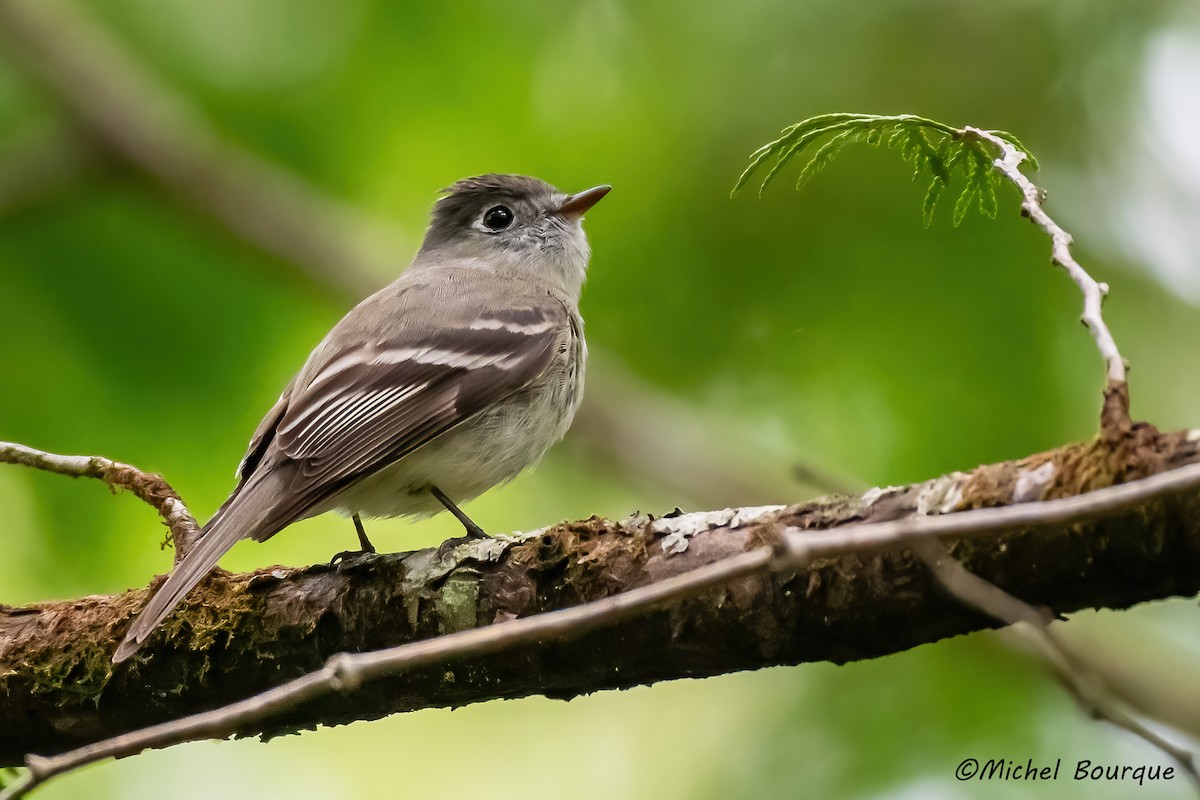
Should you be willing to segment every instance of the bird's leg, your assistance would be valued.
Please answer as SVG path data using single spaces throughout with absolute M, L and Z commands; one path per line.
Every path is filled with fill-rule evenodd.
M 490 538 L 488 534 L 474 522 L 436 486 L 431 486 L 430 490 L 433 495 L 450 513 L 454 515 L 465 528 L 467 539 Z
M 368 538 L 359 514 L 353 514 L 352 518 L 360 544 L 361 552 L 374 554 L 377 551 Z
M 335 565 L 339 562 L 349 562 L 359 556 L 376 553 L 376 549 L 370 541 L 366 533 L 362 522 L 358 514 L 353 514 L 352 518 L 356 531 L 360 545 L 360 550 L 356 551 L 342 551 L 333 556 L 330 562 L 331 567 Z

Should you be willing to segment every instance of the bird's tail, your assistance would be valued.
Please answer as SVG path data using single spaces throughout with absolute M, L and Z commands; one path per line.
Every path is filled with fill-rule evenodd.
M 176 567 L 133 622 L 112 658 L 113 663 L 121 663 L 134 654 L 157 626 L 163 621 L 190 590 L 215 567 L 220 558 L 241 539 L 254 535 L 270 509 L 259 499 L 272 494 L 255 475 L 234 494 L 204 527 L 203 531 L 191 550 Z

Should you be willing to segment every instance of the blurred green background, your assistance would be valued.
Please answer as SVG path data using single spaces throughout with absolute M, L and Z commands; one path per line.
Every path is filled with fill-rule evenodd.
M 438 188 L 487 170 L 531 173 L 570 191 L 605 182 L 615 187 L 586 223 L 595 253 L 583 307 L 594 357 L 586 418 L 536 471 L 472 503 L 467 510 L 491 531 L 533 528 L 565 518 L 808 498 L 823 491 L 794 478 L 797 464 L 856 487 L 909 482 L 1086 438 L 1095 430 L 1103 368 L 1078 319 L 1077 289 L 1048 263 L 1048 241 L 1017 216 L 1016 193 L 1005 190 L 998 221 L 972 216 L 957 230 L 944 207 L 929 230 L 921 228 L 921 192 L 895 154 L 861 148 L 843 156 L 798 194 L 782 179 L 761 199 L 727 196 L 749 153 L 799 118 L 831 111 L 908 113 L 1015 132 L 1039 156 L 1051 214 L 1077 235 L 1079 260 L 1113 287 L 1106 314 L 1132 368 L 1133 412 L 1167 430 L 1200 425 L 1200 147 L 1200 10 L 1194 2 L 1102 0 L 680 3 L 669 0 L 412 4 L 367 0 L 97 0 L 79 5 L 27 0 L 21 6 L 65 10 L 37 45 L 0 19 L 0 437 L 55 452 L 101 454 L 165 474 L 202 519 L 223 500 L 249 434 L 308 351 L 359 295 L 389 281 L 411 260 Z M 38 797 L 390 797 L 400 796 L 557 797 L 1188 797 L 1184 779 L 1153 786 L 1074 782 L 1065 777 L 1074 761 L 1159 765 L 1164 758 L 1134 738 L 1085 718 L 1035 663 L 990 635 L 974 635 L 867 663 L 774 669 L 556 702 L 538 698 L 422 712 L 274 741 L 194 744 L 90 769 L 52 784 Z M 47 47 L 87 54 L 97 35 L 118 45 L 95 50 L 119 74 L 129 56 L 232 145 L 295 174 L 330 203 L 328 237 L 362 230 L 360 261 L 317 281 L 231 232 L 187 196 L 205 173 L 166 187 L 109 151 L 32 66 Z M 0 602 L 11 604 L 123 590 L 169 568 L 162 527 L 147 507 L 98 485 L 7 466 L 0 470 Z M 1167 671 L 1153 681 L 1194 697 L 1198 623 L 1191 603 L 1180 601 L 1073 619 L 1064 632 Z M 222 564 L 232 569 L 318 562 L 354 543 L 350 525 L 332 516 L 301 523 L 264 545 L 239 545 Z M 964 757 L 1065 762 L 1057 784 L 957 783 L 952 771 Z M 373 523 L 372 538 L 389 551 L 430 546 L 456 530 L 451 518 Z M 108 113 L 119 127 L 129 115 L 115 102 Z M 167 129 L 180 121 L 139 107 Z M 247 220 L 263 210 L 244 198 Z

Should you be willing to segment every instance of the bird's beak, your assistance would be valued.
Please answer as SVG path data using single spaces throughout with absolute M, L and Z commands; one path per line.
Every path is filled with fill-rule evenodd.
M 555 210 L 555 214 L 571 220 L 579 219 L 587 211 L 611 191 L 611 185 L 600 185 L 575 194 L 568 197 L 559 208 Z

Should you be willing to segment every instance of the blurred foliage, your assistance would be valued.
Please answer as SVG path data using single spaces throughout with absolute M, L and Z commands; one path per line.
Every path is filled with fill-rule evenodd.
M 394 254 L 394 275 L 410 260 L 437 189 L 467 175 L 496 170 L 535 174 L 567 190 L 608 182 L 615 190 L 587 219 L 595 255 L 583 305 L 591 346 L 711 420 L 737 419 L 765 462 L 785 474 L 799 461 L 873 485 L 907 482 L 1056 446 L 1094 433 L 1103 368 L 1078 320 L 1079 295 L 1048 262 L 1048 242 L 1001 195 L 1000 218 L 918 225 L 906 167 L 889 154 L 865 147 L 798 193 L 727 197 L 747 153 L 791 121 L 841 108 L 920 115 L 1015 131 L 1041 157 L 1050 213 L 1066 227 L 1106 228 L 1121 218 L 1120 185 L 1104 200 L 1084 181 L 1143 120 L 1146 63 L 1164 32 L 1200 42 L 1200 20 L 1185 0 L 806 2 L 679 3 L 671 0 L 412 4 L 367 0 L 95 0 L 78 4 L 212 120 L 223 135 L 368 213 L 393 220 L 410 249 Z M 208 797 L 218 777 L 224 796 L 380 797 L 431 792 L 490 796 L 895 797 L 1128 796 L 1124 784 L 956 783 L 952 770 L 964 757 L 1159 763 L 1159 754 L 1083 717 L 1037 668 L 987 636 L 974 636 L 862 664 L 769 670 L 556 703 L 540 699 L 420 713 L 260 744 L 196 744 L 96 768 L 48 787 L 41 797 Z M 317 290 L 141 178 L 100 159 L 84 159 L 73 174 L 4 204 L 0 224 L 0 437 L 59 452 L 98 453 L 164 473 L 202 518 L 222 501 L 249 433 L 318 338 L 348 308 L 344 298 Z M 102 486 L 12 468 L 0 470 L 0 498 L 7 550 L 0 562 L 1 603 L 118 591 L 169 567 L 154 514 L 129 497 L 110 498 Z M 1106 315 L 1132 366 L 1133 412 L 1167 429 L 1198 425 L 1200 312 L 1115 251 L 1079 238 L 1079 260 L 1112 288 Z M 470 505 L 471 514 L 493 530 L 526 529 L 566 517 L 670 510 L 678 499 L 639 478 L 594 468 L 569 437 L 538 470 Z M 77 139 L 76 125 L 12 54 L 0 52 L 0 187 L 29 142 Z M 319 561 L 353 543 L 351 526 L 335 516 L 304 522 L 266 544 L 239 546 L 223 564 L 232 569 Z M 455 529 L 453 519 L 373 523 L 372 538 L 391 550 L 432 544 Z M 1136 789 L 1142 797 L 1187 797 L 1180 781 Z

